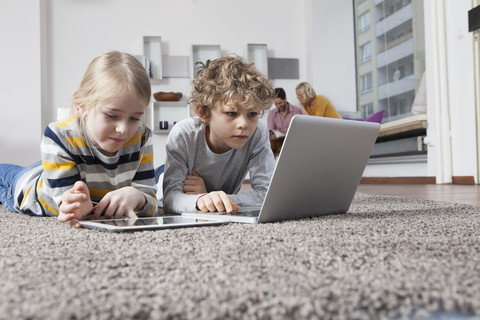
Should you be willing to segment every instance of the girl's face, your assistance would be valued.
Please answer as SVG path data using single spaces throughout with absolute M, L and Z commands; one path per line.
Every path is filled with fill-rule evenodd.
M 259 116 L 258 112 L 244 108 L 244 107 L 235 105 L 232 103 L 225 104 L 220 102 L 211 110 L 209 119 L 201 119 L 210 125 L 207 128 L 206 137 L 207 143 L 212 151 L 219 154 L 226 152 L 231 149 L 237 149 L 243 147 L 252 136 L 256 129 L 258 122 Z
M 115 99 L 92 106 L 88 108 L 81 106 L 77 107 L 77 112 L 79 116 L 85 116 L 86 126 L 89 135 L 101 153 L 107 156 L 113 156 L 125 143 L 131 139 L 136 132 L 141 122 L 141 118 L 145 111 L 145 107 L 142 100 L 131 94 L 125 94 Z

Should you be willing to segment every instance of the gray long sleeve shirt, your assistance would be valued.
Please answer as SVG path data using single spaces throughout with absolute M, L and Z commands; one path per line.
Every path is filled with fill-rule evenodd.
M 184 180 L 193 170 L 203 179 L 207 192 L 222 190 L 229 195 L 230 199 L 239 206 L 260 206 L 264 199 L 275 165 L 273 154 L 270 148 L 268 129 L 262 122 L 258 122 L 257 128 L 253 135 L 243 147 L 238 149 L 233 149 L 221 154 L 216 154 L 209 149 L 205 137 L 206 126 L 192 117 L 179 122 L 173 127 L 167 139 L 165 171 L 163 183 L 164 197 L 164 212 L 171 213 L 192 212 L 196 210 L 196 201 L 203 194 L 193 195 L 185 194 L 183 190 Z M 237 194 L 246 176 L 249 171 L 251 184 L 253 191 L 246 193 Z

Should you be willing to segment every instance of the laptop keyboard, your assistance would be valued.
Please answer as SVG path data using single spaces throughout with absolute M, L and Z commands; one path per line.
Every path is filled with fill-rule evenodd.
M 250 217 L 258 217 L 260 210 L 258 209 L 254 209 L 250 210 L 242 210 L 238 212 L 232 214 L 236 215 Z

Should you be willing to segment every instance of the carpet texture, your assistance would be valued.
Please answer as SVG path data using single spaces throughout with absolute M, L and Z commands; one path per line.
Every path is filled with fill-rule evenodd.
M 254 225 L 240 224 L 117 234 L 85 229 L 74 230 L 52 218 L 38 218 L 6 212 L 0 205 L 0 318 L 5 319 L 155 319 L 174 318 L 207 319 L 244 318 L 281 319 L 389 319 L 478 318 L 480 314 L 480 207 L 449 203 L 357 194 L 348 213 L 304 220 Z

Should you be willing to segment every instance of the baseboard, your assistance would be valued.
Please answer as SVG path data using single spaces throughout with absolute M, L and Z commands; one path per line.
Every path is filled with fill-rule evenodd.
M 360 183 L 363 184 L 436 184 L 436 177 L 362 177 Z M 453 180 L 452 184 L 463 185 L 475 185 L 474 176 L 456 176 L 452 178 Z M 250 179 L 245 179 L 244 181 L 245 185 L 250 183 Z
M 453 184 L 466 185 L 473 185 L 475 184 L 474 177 L 472 176 L 455 176 L 451 179 L 453 179 Z
M 362 177 L 360 183 L 363 184 L 436 184 L 436 177 Z M 474 176 L 454 176 L 452 179 L 452 184 L 463 185 L 475 185 Z
M 436 184 L 436 177 L 362 177 L 360 183 L 363 184 Z

